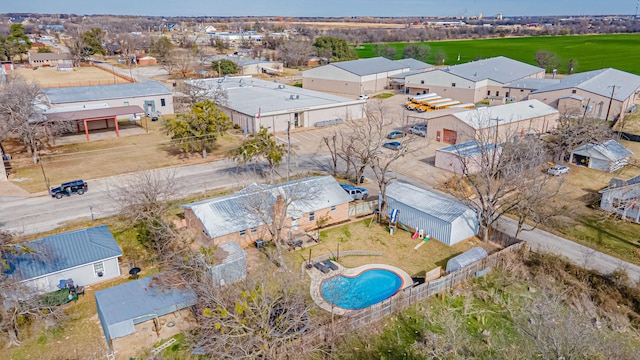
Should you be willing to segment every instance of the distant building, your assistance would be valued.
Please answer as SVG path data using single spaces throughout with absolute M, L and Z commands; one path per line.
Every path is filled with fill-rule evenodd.
M 72 59 L 70 53 L 33 53 L 29 52 L 28 55 L 28 59 L 30 67 L 39 66 L 49 66 L 56 67 L 60 63 L 72 63 Z

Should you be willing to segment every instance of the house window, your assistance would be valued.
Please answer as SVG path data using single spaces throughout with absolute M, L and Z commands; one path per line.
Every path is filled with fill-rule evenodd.
M 252 227 L 251 230 L 252 235 L 253 234 L 257 232 L 257 227 Z
M 314 221 L 315 219 L 315 212 L 310 212 L 309 215 L 309 221 Z
M 506 92 L 505 95 L 505 97 L 509 97 L 509 92 Z
M 496 91 L 496 96 L 499 96 L 499 91 Z
M 246 230 L 241 230 L 239 233 L 240 236 L 245 236 L 246 234 Z
M 489 91 L 487 91 L 487 96 L 490 96 L 491 94 L 491 92 Z
M 452 83 L 451 86 L 451 87 L 455 87 L 456 85 L 456 83 Z
M 97 262 L 93 264 L 94 272 L 95 276 L 102 277 L 104 274 L 104 266 L 103 262 Z
M 524 89 L 521 89 L 520 91 L 521 93 L 524 92 Z
M 577 92 L 576 88 L 575 90 L 574 88 L 572 91 L 573 94 L 576 94 Z
M 331 211 L 335 211 L 336 210 L 336 206 L 331 206 L 330 210 L 331 208 Z
M 124 106 L 129 106 L 129 102 L 127 101 L 125 101 L 124 104 Z
M 160 99 L 161 103 L 161 106 L 164 107 L 166 106 L 166 100 L 163 98 Z
M 424 84 L 424 80 L 421 80 L 421 84 Z

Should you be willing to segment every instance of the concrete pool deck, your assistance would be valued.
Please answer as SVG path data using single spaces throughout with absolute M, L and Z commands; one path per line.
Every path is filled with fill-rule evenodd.
M 413 285 L 413 280 L 410 275 L 403 270 L 394 266 L 385 264 L 370 264 L 364 265 L 354 268 L 347 268 L 341 265 L 337 261 L 332 262 L 338 266 L 338 269 L 325 274 L 318 269 L 314 268 L 307 269 L 307 273 L 310 277 L 310 293 L 313 300 L 320 308 L 338 315 L 344 315 L 360 310 L 351 310 L 333 306 L 325 300 L 321 293 L 321 285 L 323 281 L 329 278 L 340 275 L 348 277 L 354 277 L 367 270 L 378 269 L 391 271 L 398 275 L 402 280 L 402 284 L 398 292 L 403 289 Z

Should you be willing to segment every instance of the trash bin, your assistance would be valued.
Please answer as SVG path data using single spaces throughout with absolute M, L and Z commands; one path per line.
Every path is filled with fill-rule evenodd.
M 360 178 L 360 184 L 363 184 L 365 179 L 364 175 L 363 177 L 362 175 Z

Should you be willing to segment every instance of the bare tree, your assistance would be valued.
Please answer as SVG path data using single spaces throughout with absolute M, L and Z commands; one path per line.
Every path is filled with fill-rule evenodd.
M 579 146 L 590 143 L 598 143 L 613 137 L 613 133 L 605 120 L 586 117 L 586 108 L 584 114 L 564 114 L 560 117 L 556 128 L 551 131 L 551 136 L 545 139 L 551 157 L 556 161 L 565 161 L 570 151 Z
M 301 40 L 293 40 L 291 41 L 284 41 L 278 48 L 279 57 L 287 67 L 293 67 L 298 66 L 305 65 L 305 61 L 313 54 L 313 48 L 309 41 Z

